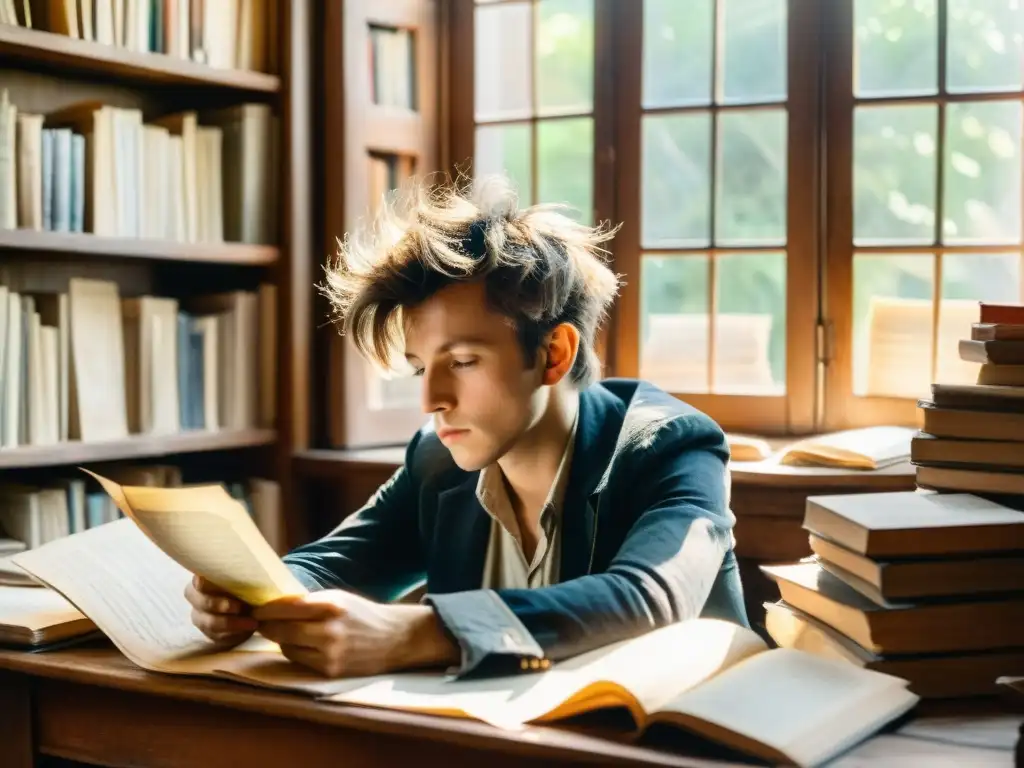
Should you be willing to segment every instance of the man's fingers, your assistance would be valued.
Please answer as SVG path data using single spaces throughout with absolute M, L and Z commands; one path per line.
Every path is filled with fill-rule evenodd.
M 323 621 L 315 621 L 276 620 L 259 622 L 259 631 L 266 638 L 281 645 L 289 645 L 314 649 L 321 648 L 328 636 L 329 630 Z
M 249 617 L 215 615 L 193 608 L 192 615 L 193 624 L 211 639 L 223 639 L 235 635 L 251 634 L 257 627 L 257 623 Z
M 337 617 L 343 615 L 343 608 L 327 602 L 319 602 L 311 596 L 285 597 L 255 608 L 252 613 L 253 618 L 261 622 L 268 621 L 307 621 Z
M 343 670 L 339 661 L 329 659 L 318 651 L 299 646 L 285 644 L 281 646 L 282 654 L 290 660 L 318 672 L 324 676 L 333 677 L 340 676 Z
M 223 614 L 240 615 L 246 612 L 247 606 L 240 601 L 223 593 L 211 594 L 199 590 L 193 584 L 189 584 L 185 592 L 186 598 L 193 607 L 201 611 L 214 614 Z
M 197 574 L 193 575 L 192 583 L 197 591 L 210 595 L 222 595 L 226 596 L 230 594 L 212 582 Z

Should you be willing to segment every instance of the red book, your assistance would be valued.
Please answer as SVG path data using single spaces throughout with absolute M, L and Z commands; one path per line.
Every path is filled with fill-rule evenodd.
M 1016 304 L 997 304 L 993 303 L 979 302 L 980 308 L 980 312 L 979 323 L 1006 324 L 1024 324 L 1024 305 Z

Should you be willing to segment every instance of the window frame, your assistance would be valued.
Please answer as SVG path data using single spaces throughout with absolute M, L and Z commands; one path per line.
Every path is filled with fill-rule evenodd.
M 818 55 L 820 44 L 819 3 L 814 0 L 789 0 L 787 18 L 787 151 L 786 244 L 780 248 L 786 252 L 786 356 L 785 393 L 778 396 L 739 395 L 708 393 L 672 393 L 713 417 L 726 429 L 755 431 L 766 435 L 813 432 L 817 418 L 817 326 L 819 322 L 819 130 L 820 93 Z M 641 148 L 643 41 L 643 2 L 619 4 L 617 63 L 617 203 L 614 220 L 623 222 L 615 243 L 615 268 L 627 276 L 616 310 L 615 345 L 616 375 L 632 377 L 639 376 L 640 283 L 641 245 Z M 744 249 L 713 246 L 698 251 L 709 253 L 737 253 Z M 702 105 L 699 110 L 727 111 L 732 106 Z M 714 0 L 714 14 L 718 20 L 723 8 L 722 0 Z M 714 280 L 710 284 L 709 309 L 714 313 Z M 712 55 L 717 67 L 718 45 L 714 42 Z M 807 147 L 807 152 L 793 152 L 792 147 Z

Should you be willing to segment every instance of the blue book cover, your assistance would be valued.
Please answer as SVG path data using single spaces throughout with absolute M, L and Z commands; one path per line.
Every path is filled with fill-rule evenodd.
M 53 231 L 53 219 L 52 200 L 54 181 L 54 129 L 41 129 L 41 164 L 43 229 L 47 231 Z

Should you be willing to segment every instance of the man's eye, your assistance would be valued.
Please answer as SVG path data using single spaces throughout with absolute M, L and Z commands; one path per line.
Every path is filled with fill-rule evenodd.
M 466 361 L 453 360 L 450 367 L 457 369 L 469 368 L 475 365 L 477 361 L 475 360 L 464 360 Z

